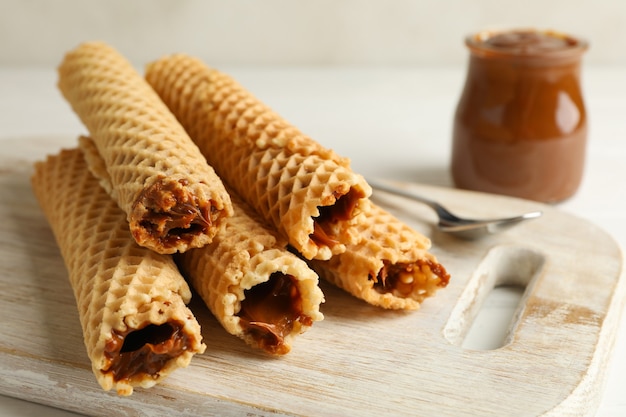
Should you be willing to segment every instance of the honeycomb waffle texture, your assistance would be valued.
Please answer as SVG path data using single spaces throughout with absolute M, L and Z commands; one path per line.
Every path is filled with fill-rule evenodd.
M 193 249 L 174 257 L 184 274 L 218 320 L 228 332 L 243 339 L 249 345 L 261 348 L 272 354 L 284 354 L 290 351 L 294 338 L 308 329 L 314 321 L 322 320 L 323 316 L 318 309 L 324 298 L 318 286 L 318 277 L 303 260 L 286 250 L 287 242 L 262 224 L 260 218 L 242 201 L 234 193 L 230 193 L 234 209 L 234 216 L 226 220 L 225 228 L 216 235 L 212 243 L 202 248 Z M 295 320 L 293 327 L 279 346 L 267 346 L 259 341 L 253 332 L 246 332 L 238 315 L 247 291 L 270 280 L 277 272 L 295 278 L 295 285 L 300 295 L 302 314 L 311 320 Z M 277 306 L 265 306 L 270 310 L 277 311 Z
M 373 305 L 391 309 L 400 309 L 413 310 L 418 309 L 423 300 L 433 295 L 448 284 L 449 276 L 445 269 L 428 250 L 431 245 L 430 240 L 404 223 L 378 205 L 371 203 L 368 211 L 359 216 L 356 228 L 361 239 L 357 244 L 349 245 L 345 252 L 325 261 L 314 260 L 309 262 L 310 266 L 324 279 Z M 382 285 L 385 280 L 387 285 Z
M 58 69 L 58 87 L 88 130 L 93 141 L 93 145 L 80 141 L 90 159 L 102 158 L 102 162 L 97 163 L 101 171 L 99 176 L 107 176 L 111 187 L 107 190 L 122 209 L 126 212 L 132 233 L 139 244 L 150 248 L 160 253 L 172 253 L 194 247 L 200 247 L 209 242 L 221 225 L 222 219 L 232 213 L 229 197 L 219 179 L 181 125 L 133 66 L 113 48 L 101 42 L 83 43 L 66 55 Z M 144 224 L 145 216 L 150 216 L 145 198 L 148 191 L 164 185 L 181 188 L 185 200 L 178 202 L 186 207 L 193 205 L 197 211 L 210 218 L 208 227 L 185 230 L 185 239 L 173 239 L 166 235 L 163 239 L 157 239 Z M 170 214 L 175 209 L 167 207 L 163 209 Z
M 36 164 L 32 182 L 34 192 L 51 226 L 67 268 L 76 300 L 86 348 L 96 379 L 105 390 L 115 389 L 120 395 L 131 395 L 135 386 L 151 387 L 176 368 L 187 366 L 195 353 L 203 352 L 205 348 L 201 341 L 200 327 L 192 313 L 185 305 L 191 298 L 190 289 L 170 256 L 158 254 L 148 249 L 138 246 L 130 235 L 125 214 L 116 204 L 90 173 L 80 149 L 65 150 Z M 178 324 L 190 343 L 188 349 L 166 362 L 156 374 L 139 373 L 117 381 L 109 370 L 111 360 L 107 355 L 107 346 L 114 342 L 117 335 L 144 328 L 149 324 L 158 325 L 166 323 Z
M 345 250 L 345 244 L 356 241 L 350 225 L 354 218 L 367 204 L 371 189 L 362 177 L 351 170 L 348 159 L 342 158 L 305 135 L 257 99 L 229 76 L 206 66 L 200 60 L 179 54 L 165 57 L 147 66 L 146 79 L 176 116 L 224 181 L 270 224 L 306 259 L 326 259 Z M 314 218 L 320 216 L 320 207 L 333 206 L 341 195 L 356 202 L 347 219 L 328 225 L 327 231 L 334 241 L 331 245 L 312 238 L 315 227 Z

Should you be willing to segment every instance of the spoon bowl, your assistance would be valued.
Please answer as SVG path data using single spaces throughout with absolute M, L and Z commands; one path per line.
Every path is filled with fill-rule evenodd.
M 517 216 L 503 218 L 481 219 L 472 219 L 460 217 L 452 213 L 439 203 L 416 193 L 392 186 L 385 182 L 367 179 L 367 181 L 372 188 L 389 193 L 401 196 L 425 204 L 434 210 L 439 218 L 438 225 L 439 230 L 466 239 L 477 239 L 487 235 L 499 233 L 527 220 L 538 218 L 542 215 L 541 211 L 528 212 Z

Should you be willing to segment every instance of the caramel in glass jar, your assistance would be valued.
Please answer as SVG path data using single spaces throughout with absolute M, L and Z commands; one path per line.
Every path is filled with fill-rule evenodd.
M 463 91 L 456 110 L 454 121 L 451 169 L 455 184 L 461 188 L 508 195 L 550 203 L 564 200 L 575 193 L 581 182 L 584 165 L 587 131 L 587 117 L 580 82 L 581 56 L 587 48 L 587 42 L 556 32 L 529 30 L 514 30 L 501 32 L 480 32 L 465 39 L 470 52 L 468 69 Z

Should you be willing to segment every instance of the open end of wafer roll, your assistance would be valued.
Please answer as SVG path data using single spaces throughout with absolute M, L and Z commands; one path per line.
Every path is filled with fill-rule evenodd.
M 245 337 L 251 339 L 262 349 L 269 353 L 276 354 L 284 354 L 289 352 L 290 348 L 284 341 L 294 331 L 298 333 L 303 326 L 310 327 L 313 323 L 313 319 L 304 313 L 302 296 L 298 287 L 296 277 L 278 272 L 274 272 L 267 281 L 256 285 L 250 289 L 245 291 L 240 310 L 237 315 Z
M 227 225 L 226 231 L 235 232 L 218 234 L 215 241 L 206 247 L 191 250 L 175 257 L 179 266 L 217 319 L 229 333 L 240 338 L 249 345 L 273 355 L 283 355 L 289 353 L 295 338 L 324 317 L 318 308 L 325 298 L 318 285 L 318 276 L 305 262 L 275 243 L 269 233 L 243 219 L 242 223 L 252 231 L 251 238 L 258 237 L 257 243 L 251 241 Z M 228 220 L 239 222 L 242 218 L 235 213 L 235 218 Z
M 345 184 L 341 184 L 344 186 L 337 190 L 323 202 L 329 204 L 318 207 L 320 213 L 318 217 L 313 217 L 313 233 L 309 235 L 311 240 L 318 248 L 318 252 L 327 248 L 333 253 L 333 247 L 342 243 L 345 239 L 341 236 L 336 236 L 342 232 L 338 223 L 348 221 L 356 217 L 359 204 L 362 204 L 362 199 L 366 198 L 367 194 L 363 189 L 355 187 L 350 187 Z M 328 255 L 322 257 L 328 257 Z
M 200 247 L 210 242 L 218 229 L 217 225 L 222 223 L 224 217 L 230 214 L 223 201 L 216 201 L 205 194 L 201 187 L 190 187 L 189 179 L 179 174 L 166 175 L 157 175 L 142 188 L 135 199 L 128 216 L 129 228 L 134 239 L 141 246 L 149 248 L 161 254 L 169 254 L 192 247 Z M 92 138 L 81 135 L 78 142 L 91 172 L 98 179 L 100 184 L 110 194 L 114 187 L 105 163 Z M 206 185 L 201 180 L 199 186 Z
M 193 351 L 198 342 L 194 336 L 185 331 L 183 323 L 174 320 L 159 324 L 147 323 L 144 327 L 137 329 L 129 329 L 124 332 L 112 331 L 110 339 L 105 342 L 104 355 L 106 363 L 101 370 L 103 374 L 108 375 L 118 387 L 118 393 L 123 394 L 125 384 L 132 385 L 140 381 L 140 385 L 144 385 L 146 376 L 156 379 L 165 366 L 171 361 L 187 352 Z
M 447 286 L 450 276 L 441 264 L 431 259 L 425 258 L 410 262 L 400 262 L 394 263 L 388 260 L 382 260 L 382 267 L 376 271 L 371 272 L 368 279 L 372 284 L 372 289 L 381 294 L 390 294 L 395 297 L 406 298 L 408 297 L 415 300 L 420 301 L 427 297 L 432 295 L 439 289 Z
M 171 248 L 182 246 L 189 246 L 192 241 L 202 235 L 212 236 L 210 228 L 218 219 L 219 212 L 211 202 L 202 202 L 186 188 L 188 181 L 184 179 L 178 179 L 167 177 L 161 177 L 142 191 L 131 211 L 129 223 L 133 236 L 139 245 L 146 246 L 150 245 L 162 248 L 161 253 L 169 253 Z

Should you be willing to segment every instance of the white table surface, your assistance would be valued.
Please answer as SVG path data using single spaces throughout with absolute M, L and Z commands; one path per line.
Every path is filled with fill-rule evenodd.
M 418 182 L 441 186 L 452 186 L 448 167 L 451 143 L 451 125 L 454 109 L 464 81 L 465 68 L 233 68 L 219 68 L 230 73 L 258 97 L 303 131 L 340 154 L 351 158 L 354 169 L 366 176 Z M 558 205 L 560 209 L 591 221 L 611 233 L 623 249 L 626 244 L 626 68 L 596 68 L 584 67 L 583 84 L 590 124 L 586 171 L 581 188 L 574 197 Z M 67 137 L 68 146 L 72 145 L 77 135 L 86 132 L 56 88 L 56 73 L 51 68 L 0 68 L 0 147 L 7 140 L 49 137 Z M 626 320 L 622 320 L 601 403 L 597 416 L 626 416 Z M 0 396 L 0 416 L 70 416 L 75 414 L 25 401 Z

